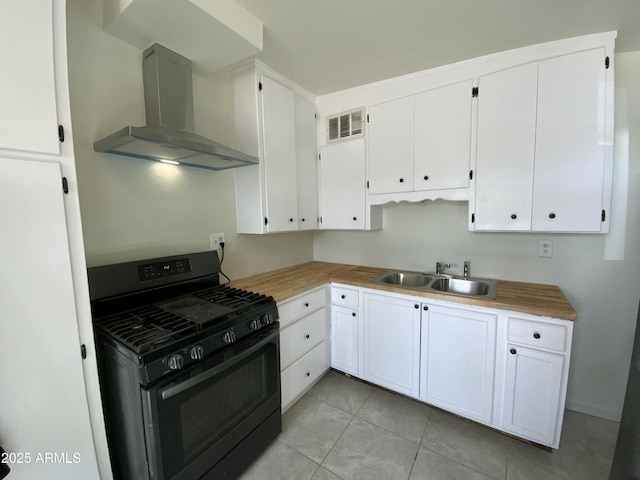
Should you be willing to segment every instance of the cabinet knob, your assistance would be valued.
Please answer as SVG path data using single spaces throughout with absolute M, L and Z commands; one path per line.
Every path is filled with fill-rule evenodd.
M 307 377 L 311 376 L 310 375 L 310 372 L 306 372 L 305 375 Z
M 341 296 L 341 299 L 345 299 L 346 297 L 343 293 Z
M 550 215 L 548 215 L 550 219 L 554 219 L 556 216 L 556 214 L 552 212 L 550 213 L 548 214 Z
M 352 316 L 355 317 L 356 315 L 355 311 L 354 313 L 353 311 Z
M 293 222 L 293 218 L 290 218 L 289 221 L 292 222 Z
M 305 302 L 304 305 L 305 307 L 309 307 L 309 302 Z
M 305 222 L 305 218 L 302 218 L 301 221 L 304 222 Z
M 357 219 L 358 218 L 354 216 L 353 219 L 353 221 L 356 221 Z
M 308 335 L 307 333 L 305 336 L 306 339 L 309 339 L 310 337 L 309 333 Z
M 422 178 L 426 181 L 429 179 L 428 175 L 426 175 Z
M 510 353 L 515 355 L 517 353 L 516 349 L 512 348 L 510 349 Z
M 404 181 L 403 177 L 402 179 L 401 177 L 399 180 L 400 183 L 403 183 Z
M 414 307 L 415 309 L 419 309 L 419 305 L 417 304 L 415 304 Z
M 514 219 L 514 221 L 517 217 L 518 216 L 514 213 L 515 214 L 511 214 L 511 219 Z
M 541 336 L 539 332 L 535 332 L 534 331 L 533 336 L 536 339 L 540 339 L 541 337 Z
M 430 310 L 429 309 L 429 307 L 425 305 L 424 307 L 423 305 L 423 310 L 426 311 Z

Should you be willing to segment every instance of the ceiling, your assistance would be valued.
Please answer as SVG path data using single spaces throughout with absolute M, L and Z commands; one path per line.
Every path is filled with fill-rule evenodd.
M 616 52 L 640 50 L 640 0 L 234 0 L 264 23 L 264 46 L 257 58 L 316 95 L 327 93 L 391 77 L 492 53 L 548 41 L 613 30 L 617 30 Z

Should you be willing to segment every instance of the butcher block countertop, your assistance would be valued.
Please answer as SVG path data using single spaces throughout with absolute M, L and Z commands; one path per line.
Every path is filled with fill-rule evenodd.
M 420 291 L 396 286 L 373 283 L 373 279 L 392 269 L 313 261 L 233 281 L 230 286 L 272 296 L 279 303 L 318 286 L 332 282 L 452 302 L 514 311 L 574 321 L 578 318 L 577 313 L 557 286 L 551 285 L 497 280 L 497 299 L 491 300 L 441 294 L 429 291 Z

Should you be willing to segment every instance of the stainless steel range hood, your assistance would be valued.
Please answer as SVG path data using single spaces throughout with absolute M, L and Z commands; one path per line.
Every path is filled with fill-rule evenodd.
M 194 114 L 191 64 L 190 60 L 156 43 L 143 52 L 143 82 L 147 125 L 142 127 L 128 126 L 94 143 L 95 151 L 184 165 L 215 170 L 219 170 L 257 164 L 258 158 L 235 150 L 194 133 Z

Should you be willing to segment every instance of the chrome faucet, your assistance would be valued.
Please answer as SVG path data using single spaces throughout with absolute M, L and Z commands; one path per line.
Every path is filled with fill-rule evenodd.
M 468 279 L 470 275 L 470 261 L 464 261 L 463 272 L 463 277 L 464 279 Z
M 436 262 L 436 274 L 441 274 L 443 273 L 443 269 L 446 269 L 451 267 L 451 265 L 450 263 L 446 263 Z

